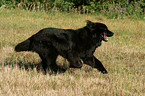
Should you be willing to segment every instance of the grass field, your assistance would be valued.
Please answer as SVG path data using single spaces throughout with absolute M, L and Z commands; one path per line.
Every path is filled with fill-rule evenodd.
M 108 19 L 100 15 L 84 15 L 64 13 L 55 13 L 35 12 L 31 12 L 23 10 L 17 10 L 0 9 L 0 96 L 145 96 L 145 20 L 117 19 Z M 86 20 L 90 20 L 96 22 L 102 22 L 106 24 L 109 28 L 109 29 L 115 33 L 112 38 L 108 38 L 109 40 L 107 43 L 103 42 L 101 47 L 98 48 L 94 54 L 98 58 L 102 61 L 109 73 L 106 75 L 99 73 L 97 70 L 85 65 L 80 69 L 68 69 L 64 74 L 50 75 L 51 74 L 44 75 L 41 71 L 40 63 L 41 61 L 38 54 L 30 52 L 24 52 L 18 53 L 14 52 L 14 48 L 16 44 L 26 39 L 43 28 L 48 27 L 67 28 L 71 28 L 76 29 L 85 26 Z M 58 56 L 57 62 L 59 64 L 63 64 L 64 59 Z

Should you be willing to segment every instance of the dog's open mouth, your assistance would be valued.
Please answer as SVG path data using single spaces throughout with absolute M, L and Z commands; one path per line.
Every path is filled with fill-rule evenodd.
M 104 31 L 103 37 L 103 41 L 107 42 L 108 40 L 107 38 L 106 40 L 106 35 L 107 35 Z

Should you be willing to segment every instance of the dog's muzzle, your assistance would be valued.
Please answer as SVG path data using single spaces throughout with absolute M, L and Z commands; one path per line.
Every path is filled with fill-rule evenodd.
M 102 34 L 102 40 L 106 42 L 109 40 L 105 37 L 112 37 L 114 33 L 110 31 L 109 30 L 109 34 L 105 32 Z

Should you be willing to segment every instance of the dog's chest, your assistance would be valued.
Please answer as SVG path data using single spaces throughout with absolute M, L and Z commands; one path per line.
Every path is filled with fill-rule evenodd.
M 88 49 L 85 49 L 80 51 L 79 53 L 79 57 L 85 58 L 83 57 L 88 57 L 92 56 L 95 51 L 96 47 L 97 46 L 92 46 Z
M 84 57 L 88 57 L 92 56 L 95 51 L 97 47 L 101 46 L 101 40 L 99 41 L 96 43 L 96 42 L 93 44 L 94 43 L 90 44 L 89 44 L 85 47 L 78 51 L 80 52 L 77 53 L 81 53 L 78 55 L 83 58 Z

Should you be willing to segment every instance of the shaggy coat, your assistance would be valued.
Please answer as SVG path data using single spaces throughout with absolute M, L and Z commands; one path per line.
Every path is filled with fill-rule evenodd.
M 102 64 L 93 54 L 94 53 L 96 48 L 100 46 L 102 41 L 108 41 L 105 36 L 109 37 L 113 36 L 113 32 L 109 31 L 106 25 L 102 23 L 96 23 L 89 21 L 87 21 L 87 23 L 85 27 L 74 30 L 72 29 L 68 29 L 50 28 L 46 28 L 41 30 L 37 33 L 31 36 L 31 37 L 24 41 L 20 43 L 15 47 L 15 51 L 17 52 L 24 51 L 33 51 L 39 54 L 39 55 L 42 60 L 42 66 L 45 72 L 47 72 L 47 69 L 50 69 L 55 72 L 60 71 L 64 71 L 66 70 L 62 68 L 56 64 L 56 60 L 58 55 L 60 55 L 68 60 L 70 64 L 69 68 L 81 68 L 82 66 L 82 61 L 86 64 L 90 65 L 91 67 L 96 68 L 101 72 L 103 73 L 107 73 L 107 71 Z

